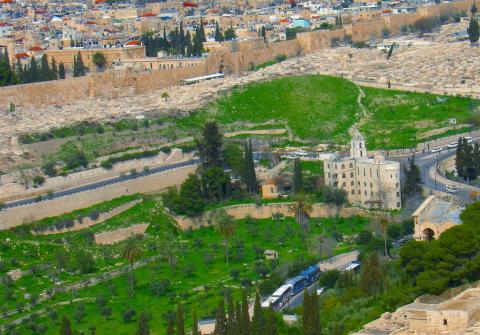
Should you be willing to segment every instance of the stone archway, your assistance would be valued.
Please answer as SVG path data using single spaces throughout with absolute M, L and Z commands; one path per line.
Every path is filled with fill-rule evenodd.
M 422 235 L 422 240 L 425 240 L 430 241 L 435 239 L 435 233 L 432 229 L 428 228 L 427 228 L 423 230 Z

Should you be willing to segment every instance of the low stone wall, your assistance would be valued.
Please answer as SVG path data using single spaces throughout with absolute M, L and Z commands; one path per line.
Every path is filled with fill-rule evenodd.
M 147 177 L 131 180 L 97 189 L 55 199 L 29 205 L 12 208 L 0 211 L 0 231 L 39 220 L 48 217 L 56 216 L 76 210 L 87 207 L 125 195 L 162 191 L 169 187 L 180 185 L 187 177 L 189 173 L 194 173 L 197 167 L 196 165 L 189 166 L 147 176 Z
M 285 216 L 293 216 L 290 212 L 290 206 L 294 203 L 291 202 L 277 203 L 266 204 L 258 206 L 254 204 L 235 205 L 221 208 L 236 219 L 242 219 L 249 216 L 255 219 L 260 219 L 271 218 L 274 214 L 279 213 Z M 314 203 L 311 217 L 331 217 L 333 216 L 348 217 L 356 215 L 360 215 L 378 218 L 385 218 L 391 221 L 399 220 L 388 212 L 372 211 L 356 207 L 341 207 L 320 203 Z M 215 218 L 218 213 L 221 209 L 216 209 L 206 212 L 202 215 L 194 218 L 179 216 L 174 217 L 181 229 L 198 228 L 208 225 L 214 224 Z
M 142 234 L 146 231 L 149 225 L 150 224 L 139 224 L 124 228 L 117 229 L 117 230 L 98 233 L 94 235 L 95 243 L 99 245 L 107 245 L 117 243 L 121 241 L 125 240 L 135 235 Z
M 52 231 L 50 229 L 43 231 L 39 232 L 31 231 L 33 235 L 49 235 L 75 231 L 81 230 L 91 226 L 99 224 L 131 208 L 141 202 L 141 200 L 135 200 L 122 205 L 121 205 L 106 212 L 100 213 L 98 219 L 94 220 L 87 216 L 81 219 L 75 219 L 72 228 L 65 227 L 61 229 L 57 229 L 53 224 L 47 228 L 53 227 Z

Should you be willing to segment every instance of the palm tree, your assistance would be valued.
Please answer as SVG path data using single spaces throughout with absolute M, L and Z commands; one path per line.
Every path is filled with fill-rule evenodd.
M 165 99 L 165 102 L 168 102 L 169 94 L 166 92 L 164 92 L 161 94 L 161 98 Z
M 233 236 L 235 232 L 236 226 L 233 216 L 229 215 L 223 208 L 217 215 L 216 220 L 216 230 L 225 240 L 225 251 L 227 266 L 229 265 L 228 246 L 229 238 Z
M 129 272 L 130 296 L 134 295 L 133 294 L 133 283 L 134 285 L 133 276 L 133 265 L 134 261 L 140 257 L 142 253 L 142 251 L 138 244 L 133 241 L 129 241 L 125 246 L 122 251 L 122 257 L 128 260 L 129 262 Z
M 388 257 L 387 250 L 387 236 L 388 224 L 389 224 L 387 220 L 385 219 L 381 219 L 380 222 L 381 228 L 384 235 L 384 247 L 385 257 Z
M 308 230 L 308 224 L 310 216 L 313 210 L 312 204 L 308 198 L 303 194 L 298 194 L 295 198 L 295 202 L 289 206 L 289 212 L 294 215 L 296 223 L 300 225 L 303 229 L 306 236 Z

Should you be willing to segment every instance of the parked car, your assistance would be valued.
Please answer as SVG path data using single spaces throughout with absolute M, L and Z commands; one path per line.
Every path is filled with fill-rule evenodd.
M 431 153 L 434 153 L 441 152 L 442 148 L 443 147 L 435 147 L 431 149 Z
M 453 142 L 447 145 L 449 146 L 446 146 L 450 149 L 456 148 L 458 146 L 458 142 Z

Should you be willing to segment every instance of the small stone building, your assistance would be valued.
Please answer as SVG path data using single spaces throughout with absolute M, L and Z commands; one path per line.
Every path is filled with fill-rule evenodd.
M 431 195 L 422 203 L 412 215 L 414 223 L 414 238 L 417 240 L 425 240 L 438 239 L 443 232 L 457 225 L 461 224 L 460 215 L 463 210 L 459 205 L 452 202 L 443 200 L 434 195 Z

